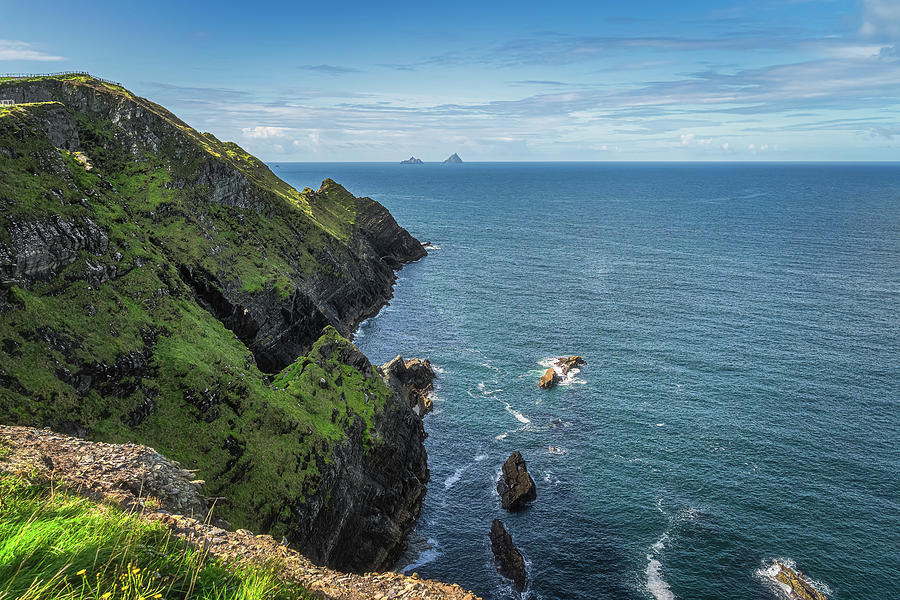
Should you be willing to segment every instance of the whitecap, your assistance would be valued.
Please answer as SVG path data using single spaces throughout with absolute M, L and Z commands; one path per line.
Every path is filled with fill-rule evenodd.
M 440 555 L 439 548 L 437 542 L 434 538 L 428 538 L 427 543 L 427 547 L 421 552 L 419 554 L 415 561 L 403 568 L 401 572 L 405 574 L 413 572 L 417 569 L 436 560 Z
M 451 475 L 447 477 L 444 483 L 445 490 L 450 488 L 458 482 L 461 478 L 463 474 L 468 467 L 467 465 L 455 469 L 457 470 Z
M 506 432 L 495 436 L 496 441 L 497 440 L 501 440 L 505 439 L 508 436 L 509 432 Z
M 668 540 L 668 533 L 664 533 L 651 547 L 649 552 L 646 556 L 648 563 L 645 571 L 646 577 L 646 586 L 648 590 L 656 600 L 675 600 L 675 596 L 670 587 L 663 577 L 662 568 L 662 564 L 658 558 L 661 551 L 665 548 L 665 544 Z
M 656 423 L 656 427 L 661 427 L 665 426 L 665 423 Z
M 487 454 L 483 454 L 483 453 L 474 457 L 474 461 L 476 462 L 480 462 L 486 459 L 487 458 Z
M 530 424 L 531 421 L 521 413 L 512 408 L 509 403 L 504 403 L 506 410 L 511 414 L 521 423 L 526 424 L 524 425 Z
M 431 365 L 434 372 L 438 374 L 444 374 L 446 371 L 442 368 L 432 363 Z

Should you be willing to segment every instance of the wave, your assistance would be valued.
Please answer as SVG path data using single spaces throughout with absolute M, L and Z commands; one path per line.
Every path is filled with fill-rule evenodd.
M 675 600 L 675 596 L 670 587 L 663 577 L 661 560 L 659 560 L 661 552 L 664 550 L 666 543 L 669 539 L 667 531 L 652 546 L 646 556 L 648 563 L 645 571 L 646 579 L 646 586 L 648 590 L 656 600 Z
M 477 388 L 481 393 L 481 394 L 485 396 L 489 396 L 503 391 L 503 388 L 491 389 L 493 390 L 487 389 L 485 382 L 480 382 L 477 384 Z
M 531 423 L 531 421 L 521 413 L 512 408 L 509 403 L 504 402 L 505 407 L 507 411 L 511 414 L 521 423 L 527 425 Z
M 469 465 L 464 465 L 464 466 L 457 468 L 454 473 L 446 478 L 444 482 L 444 486 L 445 490 L 450 488 L 458 482 L 461 478 L 463 474 L 467 469 Z
M 436 560 L 441 555 L 437 541 L 433 538 L 428 538 L 426 547 L 419 554 L 414 562 L 404 567 L 401 572 L 405 574 L 412 572 L 419 568 Z

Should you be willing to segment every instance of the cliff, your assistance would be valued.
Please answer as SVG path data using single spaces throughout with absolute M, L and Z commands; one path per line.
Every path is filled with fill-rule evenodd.
M 239 526 L 282 537 L 320 563 L 358 571 L 388 567 L 403 550 L 406 534 L 415 525 L 428 477 L 421 421 L 345 337 L 389 300 L 396 269 L 426 253 L 377 201 L 355 197 L 330 179 L 317 190 L 296 191 L 235 144 L 196 131 L 163 108 L 120 87 L 82 75 L 27 79 L 0 79 L 0 95 L 20 103 L 0 112 L 0 423 L 47 427 L 96 440 L 146 443 L 199 473 L 209 493 L 220 498 L 221 516 Z

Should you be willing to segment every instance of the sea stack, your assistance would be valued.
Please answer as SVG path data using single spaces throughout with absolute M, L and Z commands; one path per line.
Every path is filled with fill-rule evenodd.
M 497 491 L 501 498 L 502 508 L 511 511 L 521 510 L 529 503 L 536 499 L 536 488 L 535 483 L 528 471 L 525 461 L 520 452 L 516 451 L 509 456 L 502 468 L 502 473 L 497 485 Z
M 413 156 L 412 156 L 408 159 L 404 160 L 399 164 L 409 164 L 420 165 L 425 163 L 420 159 Z
M 544 374 L 539 381 L 538 386 L 542 389 L 548 389 L 553 388 L 559 382 L 559 377 L 554 368 L 548 368 Z
M 454 153 L 444 161 L 443 160 L 443 164 L 462 164 L 463 162 L 461 158 L 459 157 L 457 153 Z
M 511 536 L 506 530 L 501 520 L 494 518 L 489 535 L 492 549 L 497 565 L 498 572 L 505 577 L 512 580 L 515 587 L 520 593 L 524 591 L 526 583 L 527 575 L 523 556 L 514 544 Z

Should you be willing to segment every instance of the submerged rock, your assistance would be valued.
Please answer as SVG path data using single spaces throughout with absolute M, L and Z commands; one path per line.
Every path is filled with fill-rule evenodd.
M 520 510 L 536 499 L 536 487 L 533 479 L 527 469 L 526 463 L 520 452 L 516 451 L 508 457 L 502 468 L 502 473 L 497 485 L 497 491 L 500 496 L 503 509 L 514 511 Z
M 497 565 L 498 572 L 505 577 L 512 580 L 516 588 L 520 592 L 524 591 L 527 579 L 527 575 L 523 556 L 514 544 L 511 536 L 506 530 L 501 520 L 494 518 L 489 535 L 492 549 Z
M 559 380 L 559 376 L 553 368 L 548 368 L 547 370 L 541 378 L 538 384 L 539 388 L 544 389 L 548 389 L 552 388 L 558 384 Z

